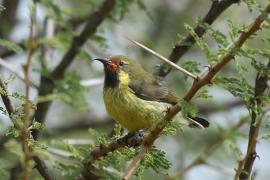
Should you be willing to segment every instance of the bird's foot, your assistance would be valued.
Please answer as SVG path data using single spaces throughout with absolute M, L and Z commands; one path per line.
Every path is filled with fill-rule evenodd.
M 134 147 L 139 146 L 142 142 L 144 136 L 143 134 L 145 130 L 143 128 L 142 130 L 134 131 L 135 132 L 130 132 L 126 135 L 124 136 L 122 140 L 123 140 L 124 143 Z

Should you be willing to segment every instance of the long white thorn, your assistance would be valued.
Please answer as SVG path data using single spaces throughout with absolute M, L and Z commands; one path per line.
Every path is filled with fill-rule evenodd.
M 133 43 L 147 51 L 158 58 L 159 59 L 167 63 L 177 70 L 190 77 L 194 79 L 195 80 L 199 79 L 197 78 L 199 77 L 195 75 L 181 67 L 171 61 L 163 56 L 159 54 L 147 47 L 136 41 L 129 38 L 126 39 L 130 40 Z

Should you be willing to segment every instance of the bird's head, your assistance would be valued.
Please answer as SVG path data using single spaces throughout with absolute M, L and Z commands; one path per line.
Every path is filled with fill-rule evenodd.
M 112 56 L 108 58 L 96 58 L 95 60 L 99 61 L 103 64 L 104 68 L 105 76 L 105 86 L 109 86 L 114 87 L 118 85 L 120 81 L 123 83 L 129 80 L 125 80 L 127 79 L 131 73 L 132 69 L 136 68 L 137 64 L 138 63 L 136 63 L 128 58 L 128 57 L 121 55 L 115 55 L 117 56 Z
M 106 75 L 110 75 L 113 74 L 121 72 L 119 71 L 121 70 L 126 71 L 126 68 L 127 70 L 129 63 L 130 65 L 130 61 L 126 56 L 118 55 L 116 56 L 112 56 L 108 58 L 99 58 L 93 59 L 99 61 L 104 65 L 104 70 Z

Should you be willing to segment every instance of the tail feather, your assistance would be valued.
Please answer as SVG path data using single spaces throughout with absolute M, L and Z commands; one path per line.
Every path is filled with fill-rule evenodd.
M 203 129 L 209 127 L 210 123 L 206 120 L 200 117 L 193 117 L 189 115 L 188 117 L 188 121 L 189 119 L 191 123 L 188 125 L 192 128 L 199 128 Z

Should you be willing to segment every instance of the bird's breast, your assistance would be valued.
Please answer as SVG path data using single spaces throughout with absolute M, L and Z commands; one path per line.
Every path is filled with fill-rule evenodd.
M 168 104 L 154 101 L 146 101 L 139 98 L 132 92 L 132 90 L 127 87 L 123 87 L 119 86 L 118 88 L 105 88 L 103 94 L 105 106 L 107 111 L 113 119 L 119 123 L 124 127 L 130 131 L 135 131 L 141 129 L 150 127 L 156 123 L 163 119 L 165 111 L 169 105 Z

